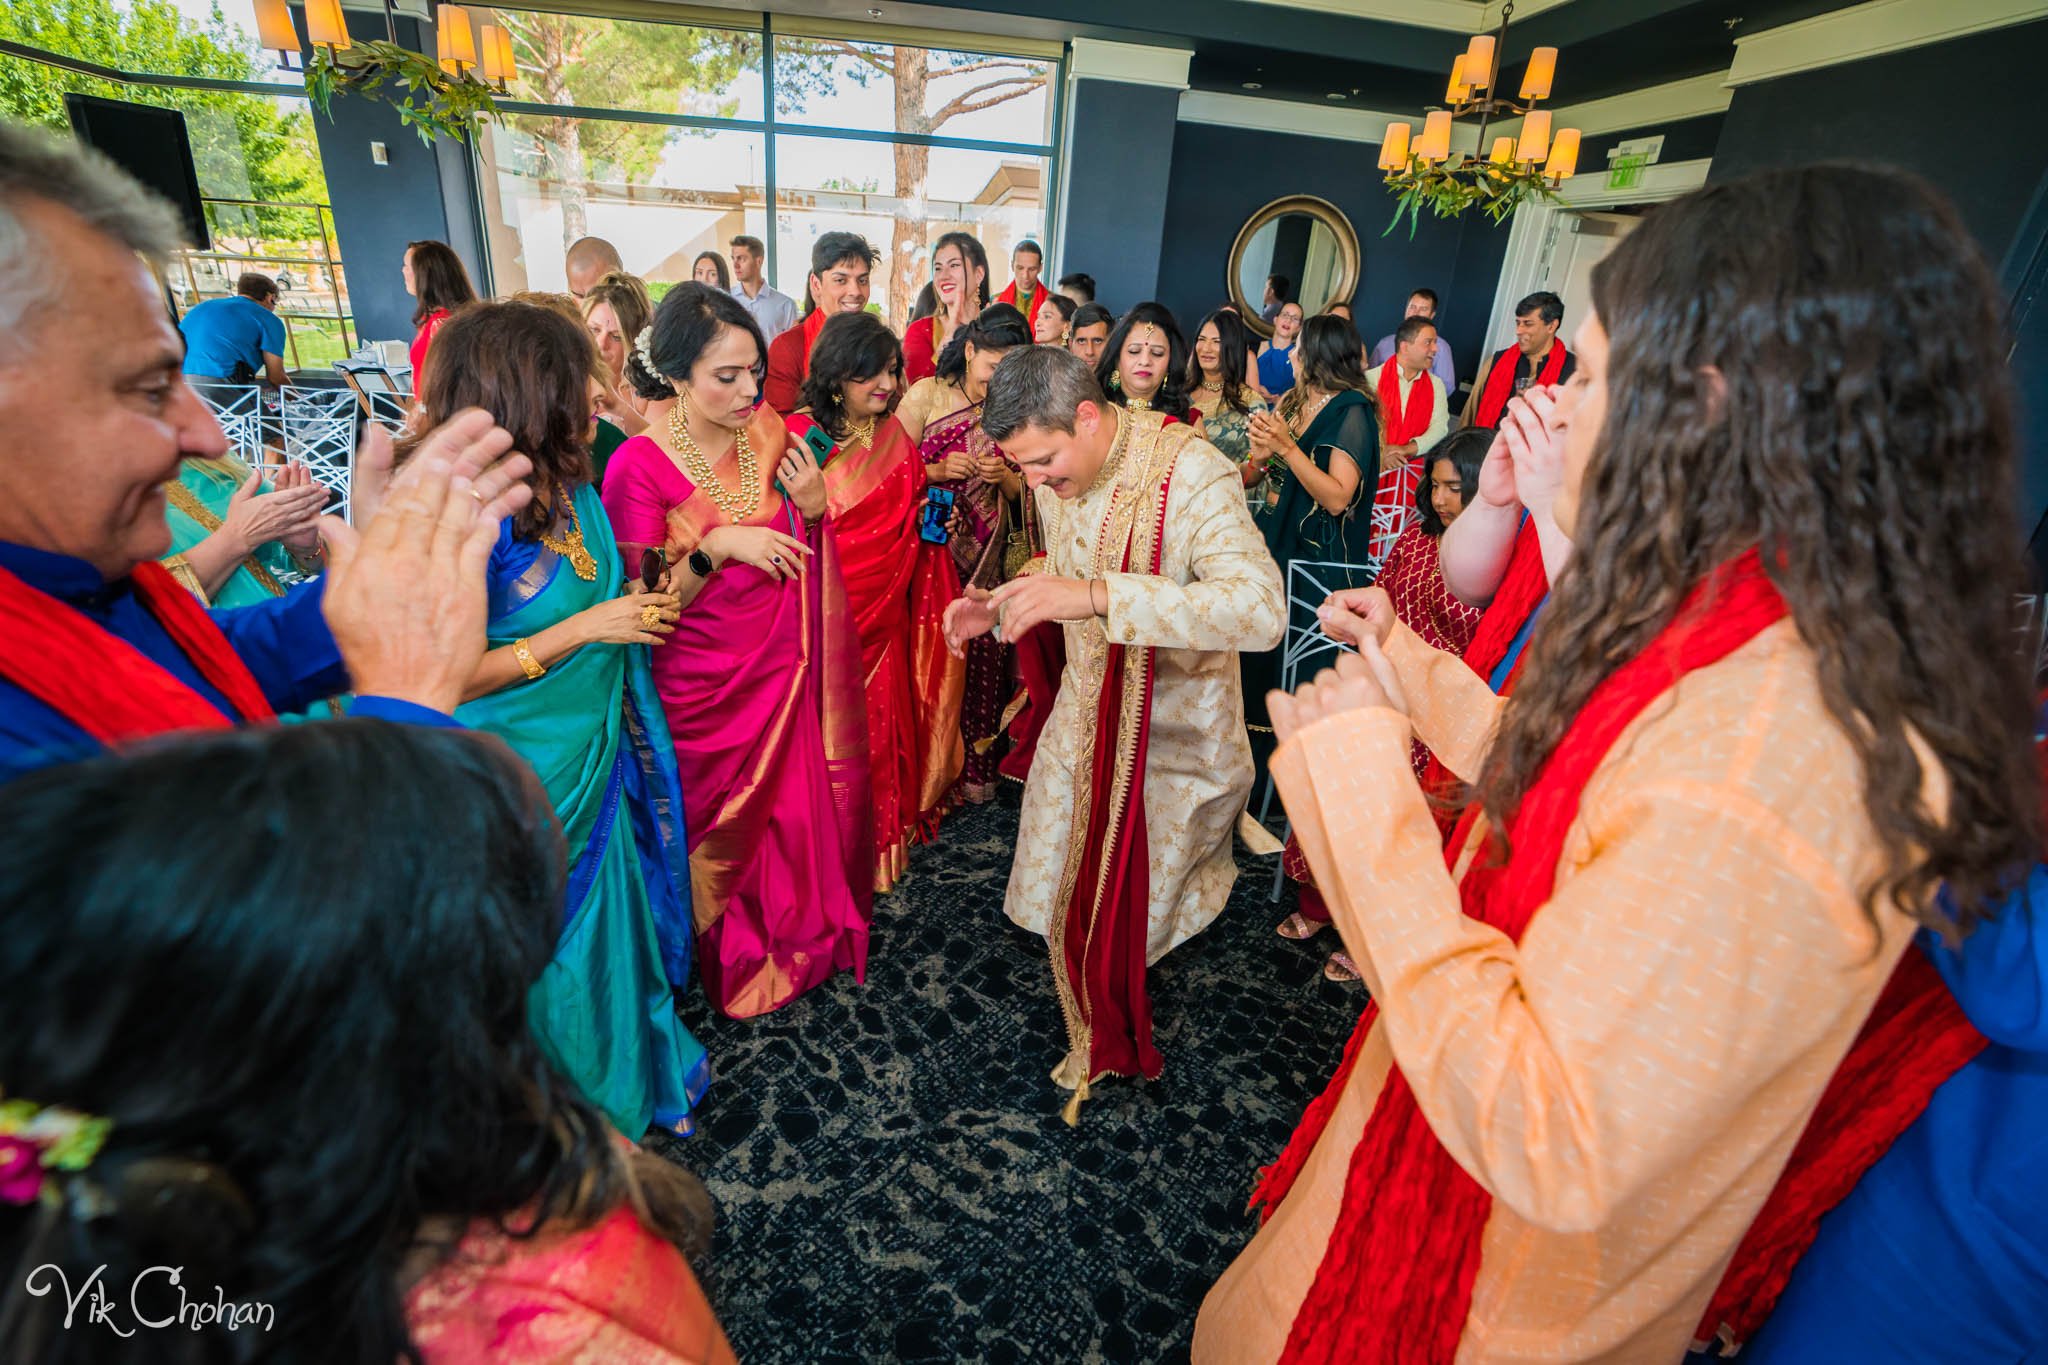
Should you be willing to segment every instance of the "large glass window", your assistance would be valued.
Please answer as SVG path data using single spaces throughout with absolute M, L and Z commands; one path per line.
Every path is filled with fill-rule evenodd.
M 191 89 L 111 81 L 11 55 L 0 55 L 0 117 L 55 129 L 69 128 L 62 97 L 71 92 L 182 111 L 213 243 L 208 251 L 184 253 L 167 273 L 166 281 L 182 311 L 203 300 L 233 293 L 238 276 L 249 270 L 271 276 L 280 286 L 279 314 L 287 321 L 287 367 L 324 370 L 355 347 L 346 276 L 340 257 L 308 99 L 244 89 Z M 199 42 L 193 21 L 180 19 L 187 42 Z
M 766 219 L 763 139 L 761 134 L 567 117 L 515 115 L 484 133 L 484 203 L 495 288 L 500 294 L 522 289 L 565 291 L 564 254 L 569 243 L 591 234 L 615 243 L 628 269 L 654 285 L 689 279 L 696 255 L 707 249 L 726 256 L 729 239 L 740 234 L 763 235 Z
M 900 328 L 929 273 L 930 243 L 949 230 L 973 231 L 989 250 L 996 289 L 1007 281 L 1009 248 L 1027 235 L 1043 241 L 1049 217 L 1059 62 L 1049 57 L 963 51 L 852 38 L 774 34 L 770 70 L 762 70 L 762 32 L 502 10 L 494 13 L 512 32 L 519 65 L 504 120 L 481 138 L 483 195 L 495 288 L 562 288 L 564 248 L 586 233 L 614 241 L 630 269 L 657 285 L 687 278 L 700 251 L 728 254 L 730 238 L 744 232 L 769 243 L 771 283 L 801 302 L 814 241 L 834 229 L 861 232 L 884 258 L 875 278 L 874 306 Z

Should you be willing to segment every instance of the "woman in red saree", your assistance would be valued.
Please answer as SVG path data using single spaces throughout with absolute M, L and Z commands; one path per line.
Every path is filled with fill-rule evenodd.
M 1008 304 L 994 304 L 958 331 L 940 356 L 935 376 L 913 383 L 898 410 L 896 419 L 917 447 L 929 484 L 954 496 L 947 545 L 962 585 L 991 590 L 1009 578 L 1005 561 L 1011 533 L 1021 526 L 1017 505 L 1024 489 L 1021 476 L 980 428 L 981 406 L 996 365 L 1008 351 L 1033 344 L 1022 314 Z M 997 742 L 1014 689 L 1012 647 L 983 636 L 968 646 L 961 723 L 965 751 L 959 797 L 975 805 L 994 799 L 1000 755 Z
M 874 867 L 869 802 L 868 745 L 857 633 L 849 610 L 822 475 L 806 448 L 791 445 L 782 417 L 756 404 L 763 346 L 753 318 L 732 297 L 689 281 L 669 291 L 627 365 L 630 380 L 650 402 L 650 431 L 619 446 L 607 468 L 602 498 L 627 565 L 637 570 L 645 548 L 661 552 L 682 611 L 673 636 L 653 652 L 654 678 L 668 718 L 682 780 L 700 967 L 708 996 L 729 1017 L 750 1017 L 779 1008 L 841 969 L 864 978 Z
M 944 547 L 920 538 L 927 483 L 915 447 L 888 409 L 901 384 L 901 343 L 876 315 L 850 312 L 829 318 L 818 335 L 803 388 L 804 407 L 787 418 L 788 431 L 820 461 L 851 612 L 858 628 L 866 704 L 875 848 L 874 891 L 886 893 L 905 872 L 909 844 L 932 834 L 963 764 L 959 716 L 965 669 L 945 649 L 940 617 L 959 591 L 959 578 Z

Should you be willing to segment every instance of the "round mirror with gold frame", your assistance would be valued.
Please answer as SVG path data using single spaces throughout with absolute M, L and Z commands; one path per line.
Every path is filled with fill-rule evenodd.
M 1228 287 L 1231 300 L 1252 329 L 1263 338 L 1274 333 L 1264 300 L 1267 279 L 1277 274 L 1288 280 L 1287 301 L 1297 302 L 1307 317 L 1323 311 L 1333 302 L 1351 300 L 1361 277 L 1362 255 L 1359 240 L 1346 215 L 1329 201 L 1305 194 L 1279 198 L 1256 211 L 1238 232 L 1228 260 Z

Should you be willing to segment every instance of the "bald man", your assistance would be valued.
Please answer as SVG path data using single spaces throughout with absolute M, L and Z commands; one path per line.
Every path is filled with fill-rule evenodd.
M 609 271 L 624 271 L 625 267 L 616 247 L 605 239 L 587 236 L 577 240 L 566 250 L 565 267 L 569 292 L 580 302 L 593 285 Z

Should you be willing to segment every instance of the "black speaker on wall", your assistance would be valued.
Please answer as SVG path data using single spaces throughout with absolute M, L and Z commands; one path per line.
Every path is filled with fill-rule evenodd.
M 80 141 L 99 150 L 136 179 L 168 200 L 181 214 L 192 246 L 209 251 L 211 243 L 184 117 L 181 111 L 67 92 L 64 98 L 68 118 Z

